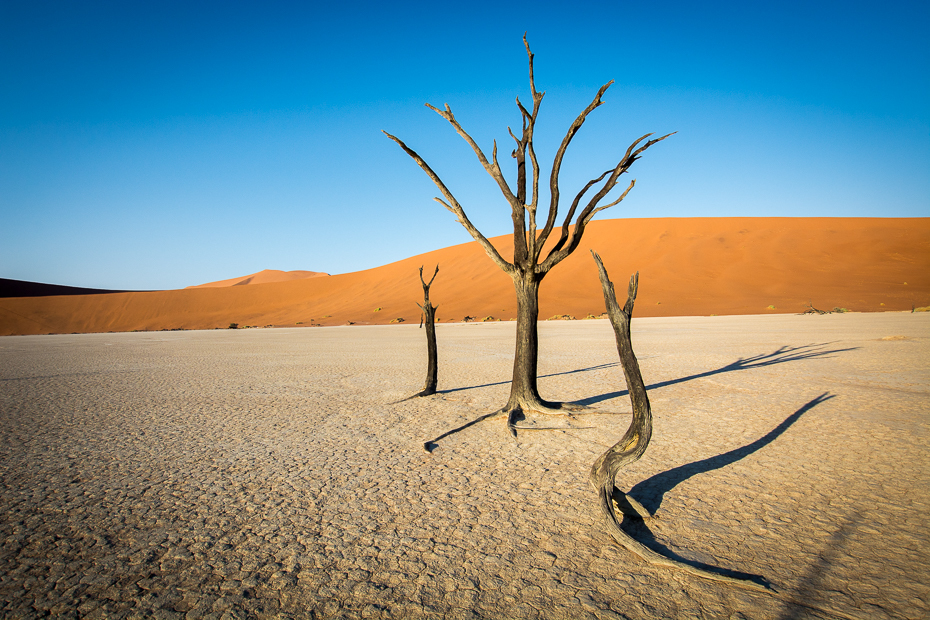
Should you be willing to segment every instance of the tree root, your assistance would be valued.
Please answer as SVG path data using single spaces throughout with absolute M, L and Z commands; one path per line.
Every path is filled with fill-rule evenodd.
M 508 404 L 504 409 L 516 412 L 529 413 L 534 413 L 549 416 L 566 416 L 571 417 L 575 415 L 580 415 L 592 409 L 587 406 L 569 402 L 553 402 L 540 400 L 533 402 L 521 402 L 515 405 Z
M 516 407 L 508 409 L 507 424 L 508 430 L 515 439 L 518 430 L 525 431 L 573 430 L 592 428 L 593 427 L 580 427 L 568 425 L 564 426 L 518 426 L 517 421 L 519 416 L 525 416 L 526 413 L 537 413 L 546 416 L 558 415 L 567 417 L 569 420 L 573 420 L 577 414 L 572 411 L 562 412 L 556 409 L 548 409 L 542 411 L 536 408 L 529 408 Z
M 451 435 L 464 430 L 480 422 L 497 417 L 502 417 L 506 415 L 506 425 L 512 437 L 516 438 L 518 430 L 532 431 L 553 430 L 573 430 L 586 429 L 591 427 L 574 427 L 570 426 L 560 427 L 525 427 L 516 425 L 517 416 L 523 414 L 524 409 L 520 407 L 505 407 L 479 417 L 465 424 L 448 431 L 423 444 L 424 450 L 428 453 L 432 453 L 438 446 L 439 441 Z M 525 411 L 550 415 L 559 415 L 571 417 L 575 415 L 584 415 L 546 408 L 545 412 L 535 407 Z M 396 402 L 403 402 L 425 394 L 419 393 Z M 587 409 L 587 406 L 572 406 L 582 409 Z M 571 411 L 578 411 L 574 407 Z M 557 403 L 562 405 L 567 403 Z
M 577 427 L 571 426 L 549 427 L 539 427 L 519 426 L 513 425 L 514 430 L 533 431 L 567 430 L 580 430 L 591 429 L 595 427 Z
M 626 411 L 624 412 L 606 411 L 597 409 L 588 405 L 584 405 L 572 402 L 545 402 L 545 404 L 532 404 L 520 406 L 514 408 L 527 413 L 536 413 L 548 416 L 566 416 L 571 418 L 588 415 L 629 415 L 633 412 Z

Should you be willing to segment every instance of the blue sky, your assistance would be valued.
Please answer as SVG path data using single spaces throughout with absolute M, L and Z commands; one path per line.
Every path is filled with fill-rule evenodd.
M 536 55 L 536 87 L 547 92 L 537 127 L 537 152 L 546 167 L 568 125 L 606 80 L 616 81 L 573 143 L 562 170 L 563 197 L 616 162 L 631 140 L 647 132 L 680 132 L 651 150 L 631 169 L 638 186 L 623 203 L 599 217 L 780 216 L 930 217 L 930 4 L 923 2 L 860 3 L 854 2 L 586 2 L 580 11 L 565 3 L 526 2 L 418 3 L 321 3 L 21 2 L 2 0 L 0 9 L 0 277 L 120 290 L 176 288 L 271 269 L 343 272 L 365 269 L 471 239 L 433 198 L 438 193 L 418 167 L 379 131 L 397 134 L 432 164 L 486 236 L 508 233 L 509 210 L 463 140 L 423 103 L 450 104 L 462 124 L 489 152 L 493 138 L 509 153 L 507 126 L 520 126 L 514 96 L 529 101 L 524 30 Z

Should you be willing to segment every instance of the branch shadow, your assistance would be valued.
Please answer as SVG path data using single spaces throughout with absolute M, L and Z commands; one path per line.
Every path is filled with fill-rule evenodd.
M 755 583 L 769 590 L 775 590 L 774 585 L 762 575 L 740 571 L 719 566 L 686 557 L 672 550 L 658 541 L 643 520 L 625 515 L 620 526 L 628 535 L 648 548 L 665 557 L 707 572 Z
M 782 434 L 805 413 L 814 407 L 836 396 L 825 392 L 804 405 L 764 436 L 749 444 L 719 455 L 670 469 L 638 483 L 628 492 L 653 514 L 658 510 L 665 494 L 682 482 L 696 475 L 719 469 L 734 463 L 759 450 L 772 442 Z
M 675 379 L 664 381 L 647 386 L 647 390 L 651 390 L 724 373 L 759 368 L 784 363 L 810 359 L 823 358 L 828 359 L 829 355 L 858 349 L 858 347 L 822 350 L 831 343 L 823 343 L 792 347 L 784 346 L 771 353 L 758 355 L 747 358 L 740 358 L 733 362 L 719 368 Z M 607 393 L 571 402 L 580 405 L 587 406 L 618 397 L 628 395 L 628 389 Z
M 424 442 L 423 447 L 427 453 L 432 453 L 438 446 L 439 441 L 451 435 L 464 430 L 485 420 L 495 416 L 501 414 L 502 410 L 498 410 L 480 416 L 460 426 L 446 432 L 428 441 Z
M 584 368 L 542 375 L 538 375 L 538 378 L 543 378 L 593 371 L 612 367 L 619 366 L 619 362 L 612 362 Z M 442 390 L 437 390 L 435 394 L 446 394 L 461 391 L 501 385 L 510 384 L 511 380 L 483 384 Z
M 629 495 L 640 495 L 635 497 L 651 514 L 655 514 L 665 494 L 683 481 L 696 475 L 719 469 L 736 462 L 757 451 L 771 443 L 782 434 L 808 410 L 836 396 L 826 392 L 808 402 L 763 437 L 745 446 L 722 454 L 668 470 L 639 483 L 630 490 Z M 708 564 L 682 556 L 658 541 L 644 520 L 624 515 L 621 527 L 634 539 L 657 553 L 703 570 L 719 574 L 752 581 L 768 586 L 768 582 L 761 576 L 732 570 Z
M 840 551 L 845 545 L 846 541 L 856 528 L 856 523 L 861 519 L 861 510 L 853 513 L 851 517 L 846 518 L 843 524 L 835 530 L 817 557 L 816 561 L 811 564 L 796 588 L 796 599 L 787 601 L 787 605 L 779 620 L 799 620 L 807 615 L 803 610 L 808 609 L 821 610 L 810 603 L 821 596 L 825 577 L 830 570 L 831 566 L 840 562 Z

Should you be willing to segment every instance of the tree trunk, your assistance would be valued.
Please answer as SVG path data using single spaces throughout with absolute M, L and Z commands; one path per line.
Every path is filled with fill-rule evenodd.
M 506 409 L 512 411 L 516 409 L 542 409 L 546 404 L 539 395 L 537 385 L 538 344 L 538 298 L 541 276 L 530 271 L 523 273 L 516 271 L 513 276 L 518 308 L 517 329 L 511 392 Z
M 435 329 L 435 315 L 436 307 L 431 304 L 429 296 L 429 289 L 439 271 L 439 265 L 437 264 L 435 271 L 429 282 L 425 281 L 423 277 L 423 267 L 419 267 L 419 276 L 423 288 L 424 302 L 420 306 L 422 313 L 421 328 L 424 323 L 426 327 L 428 358 L 428 365 L 426 381 L 423 389 L 414 396 L 428 396 L 436 393 L 438 378 L 438 370 L 436 336 Z
M 435 326 L 435 313 L 436 307 L 431 305 L 428 298 L 428 288 L 424 298 L 423 313 L 423 320 L 426 330 L 428 358 L 428 366 L 426 380 L 424 387 L 420 394 L 424 396 L 430 395 L 436 392 L 438 380 L 437 350 Z
M 590 484 L 609 499 L 613 494 L 616 475 L 620 469 L 639 459 L 648 447 L 652 432 L 652 413 L 644 381 L 632 346 L 630 330 L 633 308 L 638 289 L 639 272 L 630 279 L 627 300 L 622 308 L 618 304 L 613 284 L 610 280 L 599 256 L 592 250 L 599 272 L 607 313 L 613 328 L 619 356 L 633 410 L 632 422 L 623 437 L 600 457 L 591 468 L 589 478 Z M 608 500 L 605 505 L 610 508 Z

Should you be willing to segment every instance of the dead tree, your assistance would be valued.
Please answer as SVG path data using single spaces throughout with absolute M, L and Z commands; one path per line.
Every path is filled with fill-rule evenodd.
M 435 311 L 437 307 L 432 305 L 429 298 L 429 289 L 439 270 L 438 263 L 434 273 L 428 284 L 423 278 L 423 267 L 418 268 L 424 295 L 424 301 L 422 305 L 418 304 L 422 311 L 421 320 L 421 327 L 425 324 L 427 340 L 428 364 L 426 380 L 424 388 L 414 396 L 426 396 L 434 394 L 437 388 L 438 376 L 437 347 L 435 329 Z
M 824 315 L 832 313 L 828 311 L 824 311 L 814 308 L 812 304 L 812 300 L 809 302 L 808 307 L 805 311 L 800 314 L 804 315 L 809 314 L 813 314 Z
M 546 249 L 547 244 L 556 224 L 560 202 L 559 175 L 564 155 L 573 138 L 593 110 L 603 104 L 602 97 L 613 81 L 602 86 L 591 102 L 577 117 L 568 129 L 555 155 L 549 174 L 550 195 L 547 216 L 541 230 L 536 227 L 541 170 L 534 147 L 534 131 L 544 93 L 535 89 L 533 55 L 524 35 L 523 39 L 528 58 L 532 109 L 527 109 L 517 97 L 516 102 L 522 118 L 522 132 L 519 137 L 507 128 L 516 145 L 511 156 L 516 160 L 516 184 L 513 188 L 505 178 L 498 161 L 496 140 L 489 160 L 474 140 L 457 121 L 448 104 L 441 110 L 431 105 L 425 104 L 446 120 L 473 150 L 483 168 L 495 181 L 510 207 L 513 226 L 514 254 L 512 262 L 506 260 L 469 219 L 464 209 L 441 179 L 423 159 L 400 139 L 386 132 L 420 167 L 435 184 L 443 196 L 434 199 L 449 210 L 481 246 L 496 265 L 511 277 L 515 288 L 518 310 L 516 343 L 511 390 L 508 402 L 498 413 L 506 413 L 511 424 L 517 412 L 564 413 L 569 407 L 562 403 L 547 402 L 540 397 L 537 386 L 538 337 L 537 332 L 539 286 L 548 272 L 577 249 L 587 225 L 596 214 L 622 201 L 635 184 L 635 180 L 613 201 L 602 204 L 624 174 L 646 149 L 672 134 L 653 139 L 647 134 L 633 141 L 617 164 L 590 181 L 576 194 L 563 220 L 558 239 Z M 583 198 L 594 187 L 594 194 L 581 207 Z
M 768 588 L 753 581 L 710 572 L 672 559 L 655 552 L 629 536 L 621 527 L 622 517 L 618 517 L 617 510 L 633 518 L 648 519 L 652 516 L 642 505 L 616 487 L 616 476 L 621 469 L 636 461 L 644 454 L 652 436 L 652 413 L 644 381 L 631 342 L 630 327 L 634 303 L 638 290 L 639 272 L 630 278 L 626 302 L 622 308 L 618 304 L 613 284 L 599 256 L 592 249 L 592 254 L 597 265 L 608 316 L 613 327 L 621 364 L 632 405 L 633 415 L 629 428 L 619 441 L 598 458 L 590 470 L 589 482 L 598 493 L 600 507 L 610 533 L 618 543 L 642 559 L 652 564 L 681 570 L 703 578 L 760 590 Z

